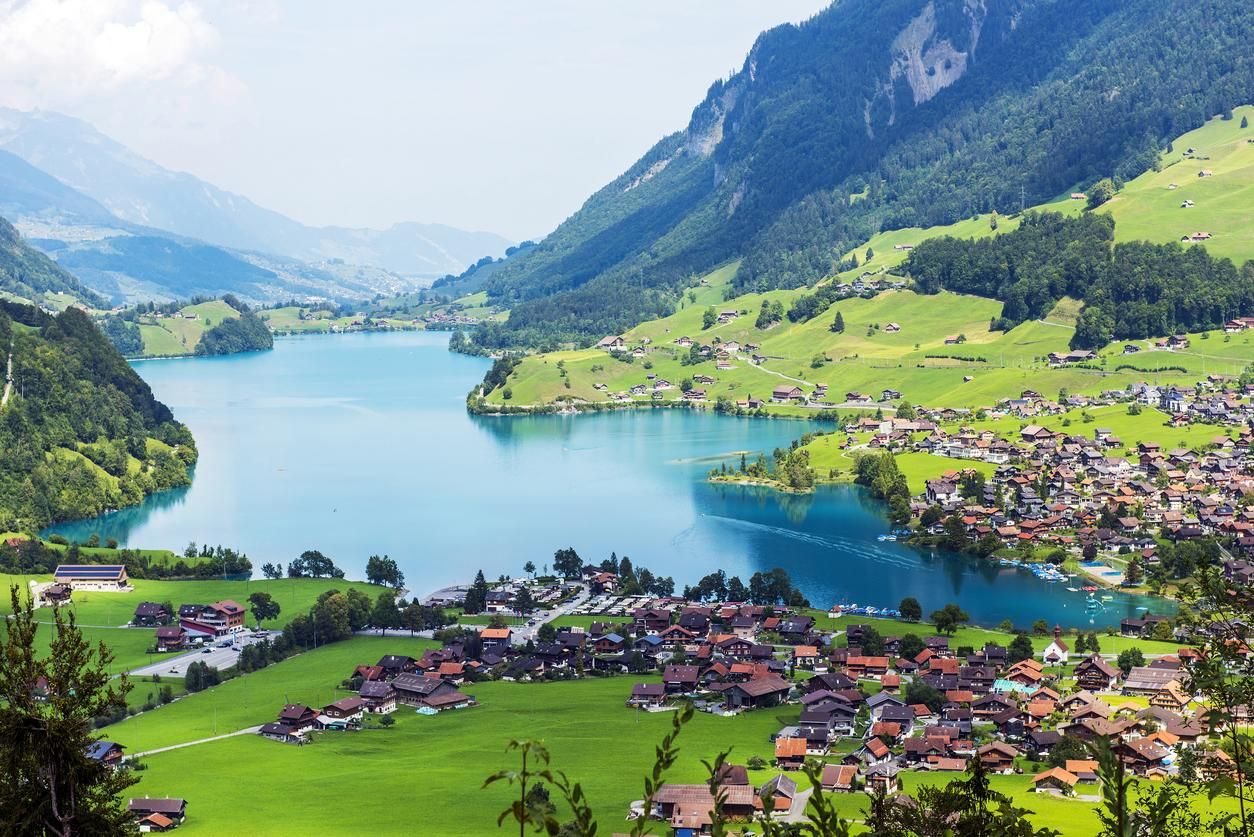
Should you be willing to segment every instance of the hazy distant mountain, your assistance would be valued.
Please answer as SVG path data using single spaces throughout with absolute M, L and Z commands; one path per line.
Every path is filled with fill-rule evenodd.
M 7 295 L 38 303 L 46 303 L 45 295 L 68 294 L 90 304 L 103 304 L 103 300 L 82 285 L 79 280 L 35 248 L 28 244 L 8 221 L 0 216 L 0 297 Z
M 56 261 L 31 262 L 6 277 L 14 287 L 0 286 L 30 300 L 45 292 L 67 291 L 84 298 L 84 294 L 61 281 L 67 278 L 104 295 L 113 302 L 170 301 L 198 295 L 213 296 L 231 293 L 254 304 L 312 297 L 361 300 L 413 290 L 416 282 L 379 268 L 336 261 L 314 265 L 295 259 L 252 251 L 232 250 L 119 219 L 99 203 L 8 152 L 0 151 L 0 215 L 11 218 L 30 244 Z M 51 274 L 45 269 L 57 265 L 71 272 Z M 41 277 L 56 279 L 48 284 Z
M 17 215 L 86 224 L 113 225 L 118 220 L 100 203 L 67 186 L 59 180 L 31 165 L 12 153 L 0 150 L 0 214 L 10 218 Z
M 93 200 L 119 219 L 226 247 L 268 253 L 309 261 L 339 259 L 413 276 L 435 277 L 459 272 L 485 255 L 499 256 L 511 242 L 495 234 L 465 231 L 437 224 L 403 223 L 384 230 L 309 227 L 187 174 L 166 170 L 104 135 L 88 123 L 51 111 L 24 112 L 0 107 L 0 146 Z

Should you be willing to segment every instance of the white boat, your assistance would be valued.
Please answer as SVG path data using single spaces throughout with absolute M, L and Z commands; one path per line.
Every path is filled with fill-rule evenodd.
M 1066 587 L 1067 591 L 1072 592 L 1080 592 L 1078 588 L 1072 587 Z

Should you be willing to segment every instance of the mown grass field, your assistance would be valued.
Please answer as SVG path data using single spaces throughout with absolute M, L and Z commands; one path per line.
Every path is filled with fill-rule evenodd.
M 420 656 L 423 650 L 435 646 L 432 642 L 400 634 L 395 637 L 358 637 L 295 656 L 280 663 L 228 681 L 165 707 L 159 711 L 128 719 L 108 728 L 107 737 L 125 745 L 132 752 L 140 752 L 232 732 L 275 720 L 284 703 L 304 703 L 318 708 L 347 695 L 340 687 L 358 664 L 374 664 L 385 654 Z

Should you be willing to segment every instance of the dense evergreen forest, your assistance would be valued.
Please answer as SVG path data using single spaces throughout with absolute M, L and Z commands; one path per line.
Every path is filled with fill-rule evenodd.
M 243 303 L 228 293 L 222 300 L 240 313 L 240 317 L 226 319 L 206 331 L 201 337 L 194 350 L 196 355 L 221 355 L 258 350 L 273 349 L 273 337 L 265 323 Z
M 744 259 L 734 284 L 736 292 L 808 285 L 830 273 L 842 254 L 881 229 L 944 224 L 993 208 L 1009 213 L 1108 177 L 1129 178 L 1151 167 L 1170 139 L 1247 100 L 1254 85 L 1254 6 L 1241 0 L 889 0 L 847 0 L 798 26 L 782 26 L 759 37 L 740 72 L 713 85 L 686 129 L 664 139 L 537 246 L 496 269 L 484 284 L 493 301 L 512 308 L 507 323 L 480 328 L 474 339 L 486 348 L 588 341 L 671 311 L 694 278 L 738 256 Z
M 95 515 L 110 509 L 139 503 L 147 493 L 189 484 L 189 470 L 198 455 L 191 434 L 152 393 L 148 387 L 85 313 L 73 308 L 53 317 L 31 306 L 0 302 L 0 346 L 5 356 L 12 346 L 13 386 L 7 403 L 0 407 L 0 531 L 35 531 L 55 521 Z
M 939 237 L 919 243 L 904 266 L 921 292 L 935 293 L 942 289 L 999 299 L 1005 304 L 997 329 L 1009 329 L 1026 320 L 1044 317 L 1063 295 L 1085 300 L 1072 343 L 1073 348 L 1101 348 L 1113 339 L 1135 339 L 1186 331 L 1217 328 L 1233 317 L 1254 315 L 1254 260 L 1239 269 L 1227 259 L 1215 259 L 1200 245 L 1125 243 L 1113 245 L 1115 222 L 1109 215 L 1089 213 L 1073 219 L 1054 213 L 1028 212 L 1016 231 L 980 240 Z
M 18 297 L 35 301 L 45 293 L 64 293 L 73 295 L 87 304 L 107 308 L 107 301 L 81 284 L 77 279 L 46 256 L 24 242 L 20 234 L 7 220 L 0 218 L 0 291 Z

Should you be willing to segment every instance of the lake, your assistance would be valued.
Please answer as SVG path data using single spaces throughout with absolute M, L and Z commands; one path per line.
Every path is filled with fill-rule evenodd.
M 305 549 L 319 549 L 353 576 L 361 577 L 367 556 L 386 553 L 400 562 L 410 589 L 419 595 L 469 578 L 481 567 L 489 577 L 520 573 L 528 559 L 543 568 L 558 548 L 573 546 L 586 561 L 599 562 L 613 551 L 683 586 L 719 568 L 746 581 L 755 571 L 783 567 L 816 607 L 839 602 L 894 607 L 907 594 L 919 598 L 926 612 L 956 600 L 981 624 L 994 624 L 1006 618 L 1025 626 L 1039 618 L 1068 625 L 1112 624 L 1148 601 L 1120 595 L 1090 622 L 1081 596 L 1017 570 L 981 565 L 969 559 L 875 540 L 889 528 L 879 505 L 854 486 L 826 487 L 811 495 L 780 494 L 769 489 L 709 484 L 704 478 L 710 467 L 785 445 L 808 428 L 799 421 L 736 418 L 685 410 L 642 410 L 574 416 L 476 417 L 465 412 L 465 395 L 481 378 L 489 362 L 447 352 L 447 333 L 401 332 L 281 338 L 273 351 L 221 357 L 138 362 L 136 368 L 197 438 L 201 458 L 191 487 L 154 496 L 138 507 L 52 529 L 82 541 L 94 532 L 129 546 L 181 549 L 190 541 L 230 545 L 247 553 L 257 567 L 268 560 L 285 564 Z

